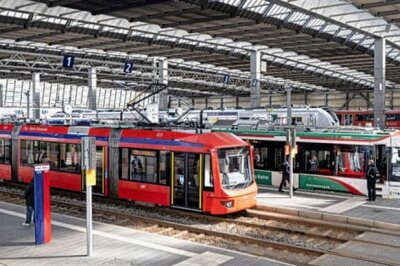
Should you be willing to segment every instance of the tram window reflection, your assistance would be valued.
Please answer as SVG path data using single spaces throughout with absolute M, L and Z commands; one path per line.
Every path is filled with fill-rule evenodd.
M 11 141 L 8 139 L 0 139 L 0 164 L 10 164 L 11 158 Z
M 255 148 L 255 164 L 257 168 L 262 169 L 267 169 L 268 155 L 268 147 L 259 147 Z
M 125 179 L 125 180 L 129 179 L 129 151 L 127 148 L 123 148 L 122 150 L 121 148 L 121 179 Z
M 204 172 L 204 186 L 210 188 L 214 187 L 212 175 L 211 164 L 210 155 L 205 155 Z
M 305 163 L 305 168 L 306 172 L 324 175 L 333 175 L 333 168 L 334 164 L 333 161 L 332 150 L 330 147 L 326 148 L 321 146 L 315 146 L 311 147 L 304 147 L 303 159 Z
M 167 180 L 169 180 L 170 176 L 170 161 L 171 159 L 170 152 L 162 151 L 160 151 L 159 158 L 159 183 L 162 184 L 167 184 Z
M 365 160 L 366 156 L 365 151 L 361 151 L 361 150 L 358 146 L 350 147 L 343 146 L 339 148 L 337 153 L 338 161 L 338 175 L 342 176 L 357 177 L 361 178 L 365 177 Z
M 81 169 L 80 165 L 81 155 L 81 148 L 79 144 L 66 144 L 62 143 L 61 145 L 60 143 L 60 170 L 63 171 L 76 173 L 80 173 Z
M 131 150 L 130 159 L 130 180 L 147 182 L 150 183 L 157 183 L 157 156 L 156 152 L 152 151 L 136 150 Z

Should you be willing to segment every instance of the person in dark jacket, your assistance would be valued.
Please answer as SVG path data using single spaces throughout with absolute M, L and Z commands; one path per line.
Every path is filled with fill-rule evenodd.
M 288 162 L 286 160 L 283 164 L 282 169 L 282 179 L 279 188 L 279 192 L 283 192 L 283 187 L 286 182 L 290 183 L 290 167 Z
M 32 221 L 32 217 L 34 210 L 34 182 L 33 177 L 31 181 L 28 185 L 25 191 L 25 198 L 27 210 L 26 208 L 26 219 L 24 223 L 21 225 L 25 226 L 29 226 L 30 225 Z
M 367 183 L 368 197 L 367 201 L 375 201 L 376 197 L 376 181 L 379 177 L 379 173 L 377 168 L 374 164 L 374 162 L 373 160 L 369 160 L 368 164 L 368 168 L 366 174 Z

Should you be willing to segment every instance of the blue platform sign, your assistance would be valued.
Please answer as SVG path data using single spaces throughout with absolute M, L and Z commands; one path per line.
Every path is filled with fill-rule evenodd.
M 66 68 L 72 68 L 74 65 L 74 60 L 75 56 L 71 55 L 64 55 L 63 62 L 63 67 Z
M 227 74 L 225 74 L 223 78 L 223 82 L 224 84 L 228 84 L 230 79 L 230 76 Z
M 126 73 L 131 73 L 133 68 L 133 62 L 131 61 L 126 61 L 124 65 L 123 72 Z

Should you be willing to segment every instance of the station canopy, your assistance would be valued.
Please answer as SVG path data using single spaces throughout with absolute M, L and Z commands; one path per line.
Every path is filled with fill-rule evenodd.
M 168 59 L 168 81 L 170 92 L 201 97 L 205 95 L 226 95 L 249 96 L 251 86 L 250 55 L 255 51 L 261 51 L 261 93 L 281 92 L 285 85 L 289 85 L 296 91 L 372 91 L 374 87 L 374 39 L 386 38 L 386 88 L 395 89 L 399 81 L 400 46 L 399 39 L 400 35 L 398 8 L 395 4 L 400 1 L 354 0 L 287 1 L 241 0 L 89 0 L 47 0 L 27 1 L 0 0 L 0 78 L 30 79 L 32 71 L 41 72 L 41 80 L 54 83 L 87 84 L 88 68 L 93 67 L 97 69 L 98 86 L 110 88 L 141 88 L 156 80 L 157 61 Z M 73 69 L 63 69 L 61 62 L 64 55 L 75 55 L 76 64 Z M 124 74 L 122 68 L 126 61 L 132 62 L 134 66 L 132 73 Z M 228 74 L 229 82 L 223 83 Z

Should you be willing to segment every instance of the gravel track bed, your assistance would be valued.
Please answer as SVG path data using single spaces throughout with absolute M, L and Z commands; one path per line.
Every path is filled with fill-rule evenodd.
M 321 235 L 325 235 L 329 237 L 336 238 L 340 238 L 346 240 L 350 240 L 359 235 L 359 232 L 352 231 L 343 229 L 343 230 L 328 228 L 330 227 L 319 226 L 315 226 L 307 225 L 296 222 L 289 222 L 279 221 L 272 219 L 262 219 L 255 217 L 247 217 L 242 216 L 234 219 L 240 221 L 247 222 L 255 224 L 275 227 L 287 230 L 293 230 L 294 227 L 299 233 L 307 234 L 307 232 L 313 229 L 313 233 Z M 327 230 L 330 232 L 326 235 Z
M 205 230 L 212 231 L 221 232 L 264 240 L 287 244 L 298 247 L 302 247 L 316 250 L 324 252 L 331 250 L 341 244 L 342 242 L 309 235 L 300 233 L 286 232 L 275 229 L 249 227 L 226 222 L 216 222 L 212 221 L 205 216 L 202 218 L 195 218 L 178 214 L 171 215 L 168 211 L 149 209 L 138 207 L 125 207 L 113 204 L 107 204 L 94 202 L 93 207 L 96 208 L 114 212 L 161 220 L 171 222 L 188 225 Z M 68 203 L 82 205 L 84 202 L 74 199 L 68 199 Z M 55 196 L 53 200 L 61 201 L 65 201 L 64 197 Z

